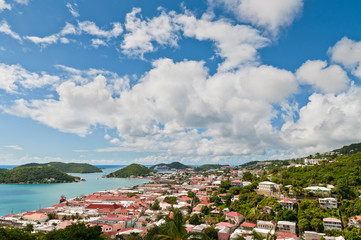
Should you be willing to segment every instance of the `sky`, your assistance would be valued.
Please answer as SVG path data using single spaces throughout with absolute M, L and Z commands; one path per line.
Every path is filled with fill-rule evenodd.
M 238 165 L 251 160 L 288 159 L 331 150 L 349 144 L 361 141 L 361 14 L 361 2 L 357 0 L 186 0 L 182 1 L 162 0 L 81 0 L 77 1 L 13 0 L 0 0 L 0 164 L 16 165 L 22 163 L 55 161 L 118 165 L 129 164 L 135 162 L 147 165 L 175 161 L 195 165 L 210 163 Z

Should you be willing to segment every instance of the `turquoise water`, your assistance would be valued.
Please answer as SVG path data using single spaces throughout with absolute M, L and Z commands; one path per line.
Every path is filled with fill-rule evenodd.
M 29 184 L 25 185 L 11 184 L 0 184 L 0 216 L 1 216 L 11 213 L 17 213 L 34 210 L 42 208 L 45 208 L 58 203 L 61 195 L 65 195 L 69 199 L 80 195 L 84 195 L 98 191 L 116 189 L 120 187 L 128 187 L 141 184 L 147 181 L 146 179 L 135 179 L 113 178 L 102 178 L 102 176 L 109 173 L 117 170 L 122 167 L 119 167 L 114 166 L 105 168 L 102 173 L 78 174 L 69 174 L 74 176 L 78 176 L 86 180 L 85 182 L 50 184 Z

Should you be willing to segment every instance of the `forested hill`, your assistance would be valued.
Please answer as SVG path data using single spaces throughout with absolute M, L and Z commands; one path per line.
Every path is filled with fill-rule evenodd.
M 226 165 L 214 164 L 205 164 L 200 166 L 199 166 L 194 169 L 197 171 L 206 171 L 214 169 L 217 169 L 223 166 L 227 166 Z
M 167 164 L 163 163 L 155 165 L 149 168 L 151 169 L 155 169 L 157 167 L 161 166 L 165 166 L 169 168 L 170 169 L 184 170 L 185 169 L 190 168 L 192 167 L 183 164 L 179 162 L 173 162 L 169 164 Z
M 138 177 L 136 176 L 141 176 L 146 177 L 144 176 L 148 176 L 154 171 L 149 168 L 139 164 L 132 164 L 128 166 L 118 170 L 114 172 L 107 175 L 106 177 L 125 178 L 132 177 L 130 176 Z
M 306 187 L 313 184 L 330 184 L 340 186 L 347 186 L 347 189 L 351 191 L 342 195 L 356 195 L 357 190 L 361 188 L 361 152 L 343 156 L 338 156 L 336 160 L 330 162 L 326 161 L 322 162 L 320 165 L 316 165 L 304 167 L 295 167 L 293 166 L 288 168 L 276 169 L 271 170 L 272 174 L 272 181 L 286 185 L 291 185 L 294 187 Z
M 7 171 L 9 169 L 1 168 L 0 167 L 0 172 Z
M 54 162 L 50 162 L 48 163 L 42 163 L 44 164 L 37 163 L 33 163 L 25 164 L 18 167 L 22 167 L 41 166 L 51 166 L 56 168 L 64 172 L 69 173 L 90 173 L 101 172 L 103 171 L 99 168 L 89 164 L 85 163 L 72 163 Z
M 9 170 L 0 173 L 0 183 L 11 184 L 11 183 L 20 184 L 44 183 L 49 183 L 47 182 L 56 183 L 61 183 L 79 181 L 79 178 L 71 176 L 65 173 L 54 167 L 48 166 L 34 166 L 32 167 L 19 167 Z
M 348 146 L 343 146 L 343 147 L 339 149 L 333 150 L 333 152 L 339 152 L 341 154 L 345 155 L 352 154 L 356 153 L 361 152 L 361 143 L 355 143 L 353 144 L 352 144 Z

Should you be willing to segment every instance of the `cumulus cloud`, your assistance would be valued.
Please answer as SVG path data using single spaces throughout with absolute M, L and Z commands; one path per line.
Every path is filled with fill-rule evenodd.
M 173 62 L 169 59 L 160 59 L 153 62 L 153 69 L 148 72 L 131 88 L 125 88 L 119 92 L 119 96 L 114 96 L 114 86 L 101 75 L 96 76 L 93 81 L 83 83 L 78 85 L 69 80 L 59 85 L 56 90 L 59 96 L 59 100 L 35 100 L 29 101 L 22 99 L 17 100 L 14 105 L 4 109 L 8 113 L 31 118 L 61 131 L 75 133 L 81 136 L 89 134 L 93 128 L 99 125 L 117 129 L 120 139 L 116 138 L 109 140 L 120 147 L 141 151 L 163 151 L 168 148 L 169 154 L 178 155 L 241 155 L 253 153 L 264 154 L 264 148 L 277 144 L 280 140 L 272 126 L 271 120 L 275 115 L 273 105 L 282 102 L 297 90 L 297 83 L 292 73 L 270 66 L 248 67 L 229 73 L 220 73 L 210 76 L 204 62 L 190 61 Z M 69 70 L 79 75 L 79 70 L 69 68 Z M 262 87 L 269 90 L 260 91 Z
M 264 27 L 276 35 L 280 27 L 284 27 L 290 25 L 299 12 L 302 10 L 303 4 L 303 0 L 212 0 L 211 3 L 216 3 L 224 5 L 226 9 L 234 13 L 237 18 L 241 21 L 250 23 L 256 26 Z
M 29 1 L 30 0 L 12 0 L 15 1 L 17 3 L 24 5 L 28 5 Z
M 342 65 L 346 68 L 350 70 L 351 70 L 352 74 L 353 74 L 359 78 L 361 78 L 361 41 L 357 42 L 346 37 L 345 37 L 338 41 L 334 46 L 329 49 L 329 53 L 331 54 L 331 60 Z
M 348 86 L 349 80 L 347 74 L 340 66 L 336 65 L 332 65 L 328 66 L 326 61 L 314 60 L 315 61 L 308 60 L 297 70 L 296 75 L 298 80 L 303 83 L 312 85 L 317 89 L 325 93 L 338 93 L 344 91 Z
M 358 86 L 352 86 L 349 90 L 338 95 L 314 93 L 309 98 L 309 102 L 299 110 L 299 119 L 295 122 L 291 120 L 287 121 L 282 127 L 281 131 L 284 141 L 289 144 L 289 148 L 294 147 L 302 154 L 308 154 L 318 152 L 323 152 L 347 144 L 358 142 L 361 138 L 361 132 L 357 130 L 361 124 L 361 120 L 359 117 L 361 113 L 361 88 Z
M 177 34 L 178 26 L 173 23 L 172 17 L 167 14 L 163 12 L 158 16 L 150 19 L 142 20 L 142 16 L 138 16 L 142 10 L 139 8 L 133 8 L 133 10 L 129 13 L 126 16 L 125 28 L 127 32 L 124 36 L 124 40 L 121 46 L 123 53 L 130 55 L 138 55 L 142 56 L 146 53 L 156 51 L 153 42 L 162 45 L 177 46 L 177 41 L 178 37 Z
M 0 32 L 5 34 L 17 40 L 21 41 L 21 37 L 16 33 L 12 31 L 10 25 L 6 22 L 8 21 L 3 20 L 0 24 Z
M 11 5 L 5 2 L 5 0 L 0 0 L 0 11 L 1 13 L 4 9 L 11 10 Z
M 9 93 L 13 93 L 17 91 L 19 85 L 25 88 L 31 89 L 34 88 L 38 88 L 57 83 L 61 79 L 57 76 L 53 76 L 43 72 L 40 74 L 28 71 L 19 65 L 9 65 L 0 63 L 0 89 L 2 89 Z
M 217 48 L 217 54 L 226 60 L 219 65 L 219 71 L 226 71 L 238 67 L 242 64 L 249 64 L 258 60 L 258 56 L 257 49 L 267 46 L 269 44 L 269 40 L 261 36 L 259 31 L 249 26 L 243 25 L 233 25 L 230 23 L 222 20 L 212 21 L 206 18 L 198 19 L 191 15 L 177 15 L 175 21 L 182 26 L 182 29 L 185 37 L 193 37 L 201 41 L 209 40 L 214 41 Z

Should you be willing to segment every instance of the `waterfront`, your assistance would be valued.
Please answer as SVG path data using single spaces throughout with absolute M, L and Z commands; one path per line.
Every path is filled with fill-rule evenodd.
M 128 187 L 140 184 L 148 180 L 146 179 L 134 179 L 112 178 L 102 178 L 102 176 L 109 173 L 118 170 L 124 166 L 99 166 L 104 168 L 102 173 L 94 173 L 82 174 L 76 173 L 69 175 L 78 176 L 86 180 L 81 182 L 73 183 L 47 184 L 29 184 L 25 185 L 13 184 L 0 184 L 0 216 L 1 216 L 11 213 L 16 213 L 34 210 L 42 208 L 45 208 L 58 203 L 61 195 L 65 195 L 68 199 L 74 197 L 91 193 L 98 191 L 116 189 L 120 187 Z

